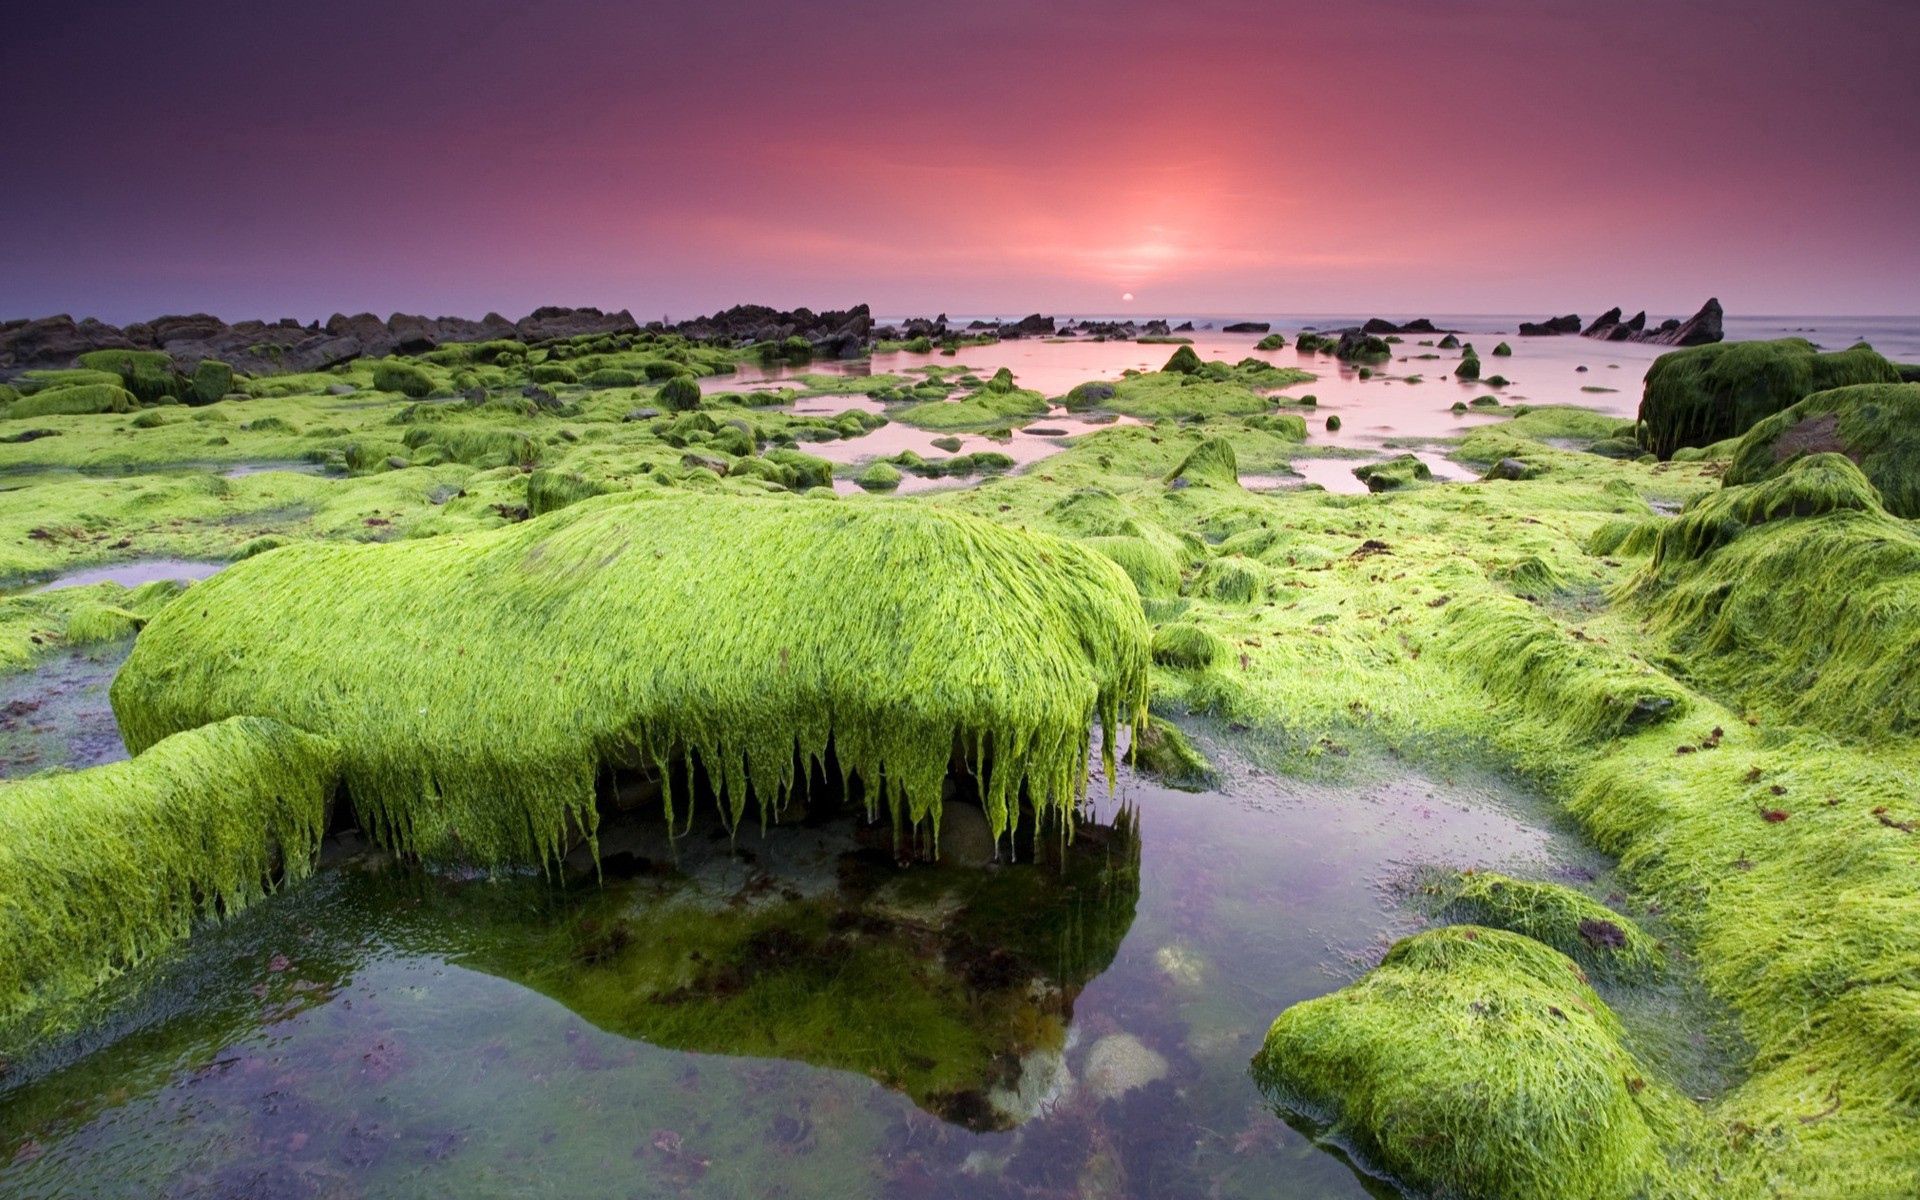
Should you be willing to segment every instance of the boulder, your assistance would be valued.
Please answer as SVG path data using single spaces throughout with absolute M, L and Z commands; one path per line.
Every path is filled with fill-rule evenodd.
M 1539 322 L 1521 322 L 1517 330 L 1521 336 L 1553 336 L 1581 332 L 1581 325 L 1577 314 L 1569 314 Z
M 1226 333 L 1259 334 L 1267 334 L 1271 328 L 1270 322 L 1239 322 L 1223 326 L 1221 331 Z M 1190 321 L 1180 327 L 1180 331 L 1192 331 L 1192 325 Z

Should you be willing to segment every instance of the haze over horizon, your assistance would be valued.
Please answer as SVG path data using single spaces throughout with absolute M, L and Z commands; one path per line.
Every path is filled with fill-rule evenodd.
M 587 304 L 679 319 L 742 302 L 911 313 L 1594 313 L 1613 304 L 1683 317 L 1716 294 L 1732 314 L 1909 314 L 1920 310 L 1920 86 L 1920 7 L 1827 4 L 1813 20 L 1781 0 L 1579 5 L 1563 0 L 1370 1 L 1339 7 L 1204 0 L 1173 10 L 1132 0 L 1034 10 L 998 0 L 919 8 L 854 2 L 827 14 L 750 0 L 683 6 L 340 3 L 321 17 L 303 5 L 210 0 L 165 8 L 114 3 L 43 13 L 0 46 L 0 101 L 12 116 L 11 181 L 0 200 L 0 318 L 66 312 L 122 323 L 167 312 L 316 319 L 335 311 L 522 314 L 540 303 Z

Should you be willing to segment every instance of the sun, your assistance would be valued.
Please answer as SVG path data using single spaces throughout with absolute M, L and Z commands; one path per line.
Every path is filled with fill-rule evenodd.
M 1124 302 L 1130 302 L 1134 300 L 1134 295 L 1130 292 L 1126 292 L 1121 295 L 1121 300 Z

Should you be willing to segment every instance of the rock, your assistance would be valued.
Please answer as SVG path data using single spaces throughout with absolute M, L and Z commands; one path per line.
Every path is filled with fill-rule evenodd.
M 1521 322 L 1517 332 L 1522 336 L 1553 336 L 1581 332 L 1581 325 L 1577 314 L 1569 314 L 1561 317 L 1550 318 L 1542 322 Z
M 1391 347 L 1379 337 L 1366 334 L 1358 330 L 1348 330 L 1342 333 L 1333 350 L 1336 357 L 1344 361 L 1355 362 L 1371 362 L 1382 361 L 1391 357 Z
M 1543 467 L 1514 458 L 1503 458 L 1493 465 L 1482 478 L 1488 480 L 1523 481 L 1539 477 L 1544 471 Z
M 942 803 L 938 839 L 940 861 L 953 865 L 976 866 L 995 861 L 997 848 L 985 811 L 977 805 L 954 797 Z
M 1371 318 L 1360 327 L 1361 333 L 1378 335 L 1421 334 L 1442 332 L 1428 318 L 1418 318 L 1403 324 L 1398 324 L 1379 318 Z
M 1920 383 L 1878 383 L 1849 386 L 1815 393 L 1755 424 L 1738 443 L 1724 476 L 1726 486 L 1756 484 L 1782 475 L 1798 461 L 1822 454 L 1841 454 L 1854 463 L 1879 493 L 1887 511 L 1901 518 L 1920 518 Z
M 1169 1071 L 1167 1060 L 1132 1034 L 1118 1033 L 1101 1038 L 1089 1050 L 1082 1071 L 1082 1079 L 1087 1090 L 1099 1100 L 1114 1100 L 1166 1077 Z
M 1237 322 L 1222 327 L 1222 332 L 1229 333 L 1252 334 L 1252 333 L 1265 334 L 1272 330 L 1269 322 Z M 1182 331 L 1191 331 L 1192 327 L 1190 322 L 1180 327 Z
M 1623 341 L 1680 346 L 1691 346 L 1715 343 L 1722 340 L 1724 312 L 1717 298 L 1710 298 L 1699 311 L 1685 321 L 1670 319 L 1650 331 L 1646 328 L 1647 318 L 1644 310 L 1630 319 L 1622 320 L 1620 308 L 1611 309 L 1582 331 L 1582 336 L 1611 341 Z M 1528 333 L 1527 326 L 1522 326 L 1521 333 Z

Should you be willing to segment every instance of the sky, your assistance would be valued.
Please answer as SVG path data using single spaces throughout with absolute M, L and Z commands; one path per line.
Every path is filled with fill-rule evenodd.
M 1594 313 L 1613 305 L 1682 317 L 1716 294 L 1732 314 L 1920 313 L 1920 4 L 1762 0 L 1363 0 L 1072 3 L 720 0 L 695 3 L 207 0 L 76 3 L 16 13 L 0 41 L 0 318 L 68 312 L 121 322 L 172 312 L 312 320 L 337 311 L 519 316 L 538 304 L 587 304 L 677 320 L 743 301 L 829 309 L 866 301 L 879 313 Z

